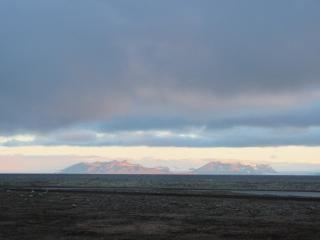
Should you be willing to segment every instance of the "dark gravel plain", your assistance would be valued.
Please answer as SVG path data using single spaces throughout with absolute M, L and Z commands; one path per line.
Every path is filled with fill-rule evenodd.
M 189 189 L 278 190 L 319 191 L 320 177 L 258 176 L 141 176 L 115 175 L 111 176 L 99 175 L 0 175 L 0 239 L 26 239 L 62 240 L 121 239 L 268 239 L 320 239 L 320 199 L 301 199 L 263 198 L 219 196 L 198 193 L 197 195 L 187 194 L 174 195 L 166 194 L 167 190 L 161 190 L 161 194 L 157 195 L 150 194 L 150 187 L 153 193 L 162 188 L 169 189 L 173 193 L 176 189 Z M 39 190 L 49 186 L 57 186 L 61 187 L 80 186 L 86 189 L 93 187 L 109 188 L 116 187 L 121 189 L 115 193 L 106 192 L 66 191 Z M 126 189 L 138 189 L 140 194 L 127 194 Z M 125 191 L 120 191 L 123 186 Z

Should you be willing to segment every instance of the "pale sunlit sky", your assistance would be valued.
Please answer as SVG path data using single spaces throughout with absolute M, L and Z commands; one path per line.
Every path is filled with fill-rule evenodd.
M 116 160 L 128 160 L 151 167 L 160 166 L 168 166 L 173 171 L 183 172 L 193 168 L 199 167 L 208 162 L 208 161 L 217 160 L 255 164 L 265 163 L 269 164 L 279 171 L 308 171 L 313 172 L 320 171 L 319 157 L 320 155 L 320 147 L 303 147 L 299 146 L 283 147 L 266 147 L 262 148 L 258 147 L 240 148 L 208 148 L 176 147 L 108 147 L 82 147 L 62 146 L 58 147 L 36 146 L 30 147 L 0 147 L 0 172 L 58 172 L 62 169 L 72 164 L 84 161 L 85 162 Z

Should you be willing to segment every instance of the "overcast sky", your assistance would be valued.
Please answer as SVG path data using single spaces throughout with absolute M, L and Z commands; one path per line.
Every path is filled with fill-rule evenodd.
M 306 146 L 320 146 L 320 2 L 316 0 L 164 0 L 160 1 L 142 0 L 0 0 L 0 145 L 13 147 L 38 145 L 53 146 L 114 146 L 209 147 L 253 147 L 297 145 Z

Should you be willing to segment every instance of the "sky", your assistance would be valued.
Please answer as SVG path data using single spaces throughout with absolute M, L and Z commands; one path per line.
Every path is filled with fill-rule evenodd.
M 277 165 L 284 163 L 311 169 L 320 162 L 320 2 L 316 0 L 165 0 L 161 1 L 145 0 L 0 0 L 0 172 L 53 171 L 81 158 L 127 158 L 149 164 L 162 160 L 174 168 L 184 169 L 195 166 L 206 159 L 233 159 L 246 161 L 267 162 Z

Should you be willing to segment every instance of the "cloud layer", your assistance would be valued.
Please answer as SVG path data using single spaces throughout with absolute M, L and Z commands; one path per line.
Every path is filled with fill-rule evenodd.
M 14 135 L 29 134 L 36 136 L 33 144 L 110 145 L 207 146 L 302 145 L 318 145 L 320 121 L 320 29 L 320 2 L 312 0 L 257 1 L 253 0 L 237 1 L 185 1 L 181 0 L 161 1 L 125 1 L 81 0 L 76 1 L 54 0 L 2 0 L 0 4 L 0 135 L 10 140 L 2 144 L 30 144 L 14 140 Z

